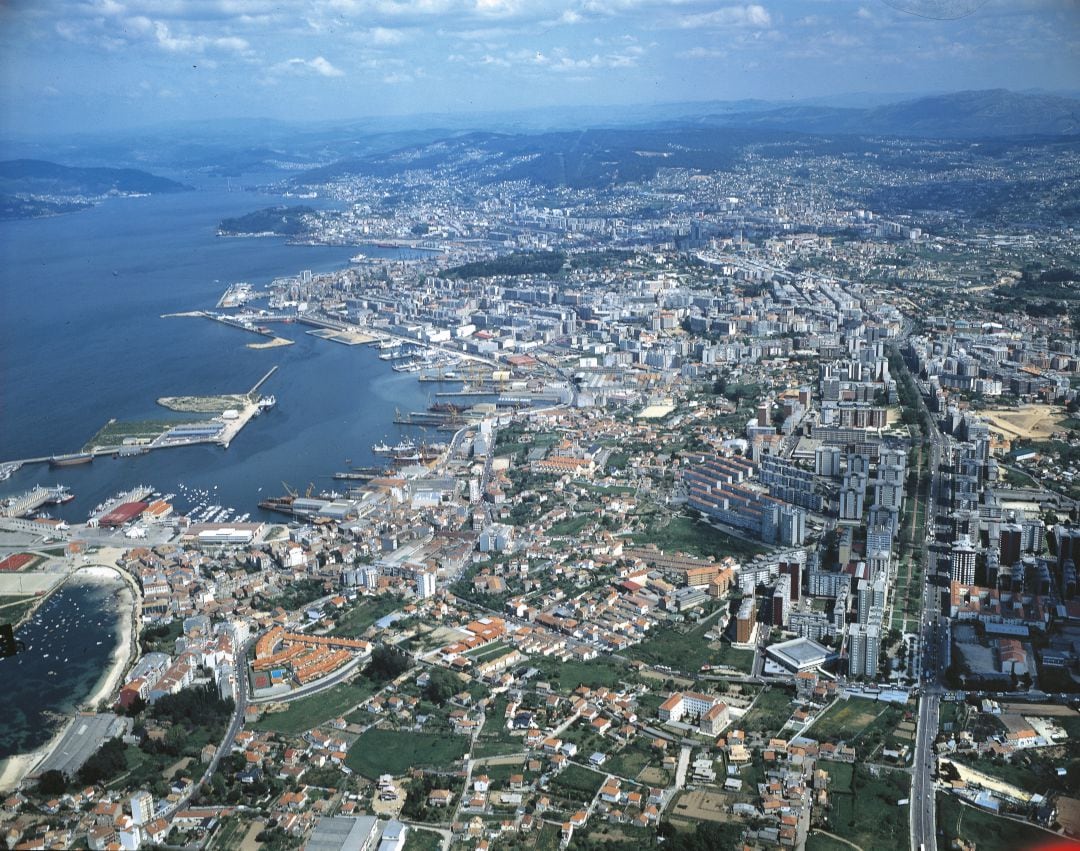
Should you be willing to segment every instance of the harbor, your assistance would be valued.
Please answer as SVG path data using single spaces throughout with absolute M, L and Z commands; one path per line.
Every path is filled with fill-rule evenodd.
M 74 467 L 90 463 L 99 456 L 126 457 L 144 454 L 156 449 L 184 447 L 211 442 L 226 449 L 247 424 L 253 419 L 276 405 L 276 396 L 259 396 L 259 390 L 279 368 L 275 365 L 261 377 L 247 393 L 235 396 L 203 397 L 174 397 L 180 400 L 195 400 L 188 408 L 173 407 L 177 410 L 200 410 L 197 402 L 209 400 L 210 409 L 214 409 L 213 400 L 223 400 L 237 407 L 227 407 L 219 404 L 220 414 L 204 420 L 171 424 L 166 422 L 125 422 L 110 420 L 87 444 L 81 452 L 21 459 L 6 462 L 2 465 L 15 471 L 27 465 L 47 463 L 54 468 Z

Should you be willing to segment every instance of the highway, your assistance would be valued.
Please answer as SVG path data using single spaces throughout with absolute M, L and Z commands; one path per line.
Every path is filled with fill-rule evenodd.
M 920 693 L 910 799 L 910 839 L 912 851 L 936 851 L 937 843 L 935 786 L 933 778 L 935 765 L 934 743 L 939 729 L 939 712 L 942 689 L 940 677 L 947 654 L 942 649 L 942 642 L 947 639 L 940 613 L 940 590 L 937 584 L 936 554 L 931 547 L 937 538 L 937 519 L 942 491 L 941 465 L 947 453 L 949 438 L 935 427 L 926 437 L 930 447 L 929 464 L 931 476 L 926 515 L 926 556 L 919 628 L 920 676 Z M 927 418 L 934 422 L 920 394 L 919 399 L 920 422 Z

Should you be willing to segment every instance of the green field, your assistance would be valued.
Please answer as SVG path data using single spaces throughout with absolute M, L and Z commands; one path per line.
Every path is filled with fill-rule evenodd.
M 403 851 L 437 851 L 441 848 L 442 836 L 434 831 L 414 827 L 410 827 L 406 835 Z
M 852 851 L 851 845 L 845 842 L 839 841 L 823 834 L 811 831 L 807 839 L 805 846 L 806 851 Z
M 403 775 L 412 768 L 429 766 L 447 769 L 468 752 L 468 737 L 457 735 L 443 735 L 374 729 L 369 729 L 350 747 L 345 764 L 353 770 L 371 779 L 387 773 L 397 776 Z
M 734 725 L 748 733 L 756 731 L 767 737 L 775 736 L 791 716 L 793 709 L 791 702 L 794 695 L 781 688 L 773 687 L 763 691 L 753 704 L 749 712 Z
M 570 661 L 562 662 L 551 657 L 544 659 L 535 659 L 531 661 L 541 673 L 538 678 L 559 685 L 559 691 L 571 691 L 581 685 L 585 685 L 591 688 L 604 687 L 613 688 L 621 682 L 637 682 L 637 674 L 626 665 L 617 661 L 601 657 L 590 661 Z
M 375 693 L 377 686 L 369 680 L 360 677 L 335 686 L 326 691 L 290 702 L 287 711 L 267 714 L 251 725 L 252 729 L 293 735 L 311 730 L 323 723 L 351 711 L 355 706 Z
M 706 623 L 700 624 L 685 632 L 680 631 L 677 627 L 664 627 L 655 630 L 641 643 L 628 649 L 626 655 L 655 666 L 664 665 L 693 676 L 697 674 L 704 665 L 723 665 L 748 673 L 752 670 L 754 651 L 736 649 L 726 642 L 709 642 L 703 637 L 715 624 L 711 619 Z
M 632 536 L 634 545 L 654 544 L 666 552 L 680 551 L 701 557 L 733 555 L 747 557 L 767 552 L 767 548 L 724 533 L 695 518 L 680 514 L 673 517 L 665 524 L 661 522 L 652 524 L 649 528 Z
M 861 698 L 851 698 L 845 701 L 838 701 L 823 714 L 818 719 L 808 731 L 808 735 L 821 740 L 843 739 L 849 742 L 863 732 L 878 716 L 887 705 L 872 700 Z
M 602 767 L 606 772 L 635 781 L 640 772 L 654 760 L 654 753 L 647 747 L 631 744 L 609 757 Z M 655 757 L 658 764 L 659 758 Z
M 183 420 L 147 420 L 143 421 L 119 422 L 115 421 L 105 424 L 82 448 L 87 451 L 96 446 L 120 446 L 125 439 L 150 441 L 158 437 L 170 428 L 181 424 Z
M 378 620 L 386 615 L 399 609 L 402 605 L 401 599 L 395 596 L 381 595 L 377 597 L 363 597 L 353 606 L 340 614 L 330 635 L 356 637 L 361 635 Z
M 464 655 L 472 660 L 474 663 L 479 664 L 508 654 L 513 650 L 512 646 L 504 642 L 496 641 L 468 651 Z
M 975 843 L 979 851 L 1013 851 L 1032 848 L 1060 837 L 1037 828 L 999 817 L 974 807 L 964 805 L 954 797 L 946 794 L 937 794 L 937 825 L 945 832 L 946 843 L 939 843 L 939 847 L 949 847 L 953 839 L 959 836 Z
M 911 746 L 913 739 L 900 734 L 899 725 L 904 721 L 904 717 L 912 708 L 860 698 L 851 698 L 846 701 L 838 701 L 810 728 L 807 735 L 820 741 L 844 741 L 855 746 L 860 757 L 870 756 L 882 745 L 898 748 L 906 745 Z
M 565 797 L 584 802 L 588 802 L 602 786 L 605 779 L 605 775 L 580 766 L 571 764 L 554 777 L 549 784 L 552 791 Z
M 548 533 L 553 536 L 571 536 L 579 534 L 588 524 L 592 518 L 587 514 L 582 513 L 562 520 L 555 523 L 549 528 Z
M 909 844 L 910 813 L 907 805 L 898 806 L 897 801 L 908 798 L 910 793 L 910 777 L 902 772 L 880 770 L 876 772 L 857 764 L 852 772 L 850 785 L 846 789 L 838 782 L 830 786 L 830 807 L 827 818 L 829 831 L 842 836 L 864 849 L 887 848 L 904 848 Z M 837 772 L 832 778 L 839 780 L 843 776 Z

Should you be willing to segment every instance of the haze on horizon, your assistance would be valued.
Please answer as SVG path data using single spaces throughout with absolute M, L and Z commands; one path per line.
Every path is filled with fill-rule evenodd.
M 1080 4 L 1070 0 L 763 0 L 751 4 L 688 0 L 260 0 L 9 0 L 0 10 L 0 135 L 19 136 L 143 126 L 167 121 L 262 117 L 294 121 L 345 119 L 379 115 L 450 114 L 579 105 L 604 105 L 757 98 L 785 102 L 850 93 L 914 93 L 999 88 L 1057 91 L 1080 89 Z

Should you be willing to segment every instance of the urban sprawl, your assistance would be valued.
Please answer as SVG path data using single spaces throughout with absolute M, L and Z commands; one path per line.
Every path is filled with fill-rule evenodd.
M 952 210 L 859 209 L 848 203 L 854 183 L 903 184 L 903 172 L 878 173 L 872 158 L 817 157 L 815 180 L 795 179 L 798 159 L 750 149 L 730 172 L 661 169 L 650 179 L 603 188 L 541 188 L 525 180 L 462 180 L 424 162 L 392 178 L 344 175 L 293 189 L 337 200 L 340 212 L 303 212 L 302 242 L 412 247 L 398 259 L 359 256 L 341 272 L 280 278 L 266 288 L 234 286 L 209 317 L 269 336 L 314 332 L 332 345 L 375 345 L 390 364 L 443 393 L 429 411 L 397 412 L 408 440 L 377 448 L 378 468 L 341 472 L 335 493 L 291 492 L 263 503 L 281 520 L 201 522 L 142 489 L 83 525 L 26 517 L 9 505 L 2 528 L 31 542 L 0 569 L 58 575 L 92 563 L 116 568 L 132 587 L 136 621 L 132 657 L 109 698 L 83 711 L 2 803 L 0 835 L 11 848 L 382 848 L 645 848 L 661 836 L 673 848 L 1019 848 L 1080 834 L 1080 595 L 1080 360 L 1075 293 L 1079 248 L 1073 232 L 1034 220 L 978 222 Z

